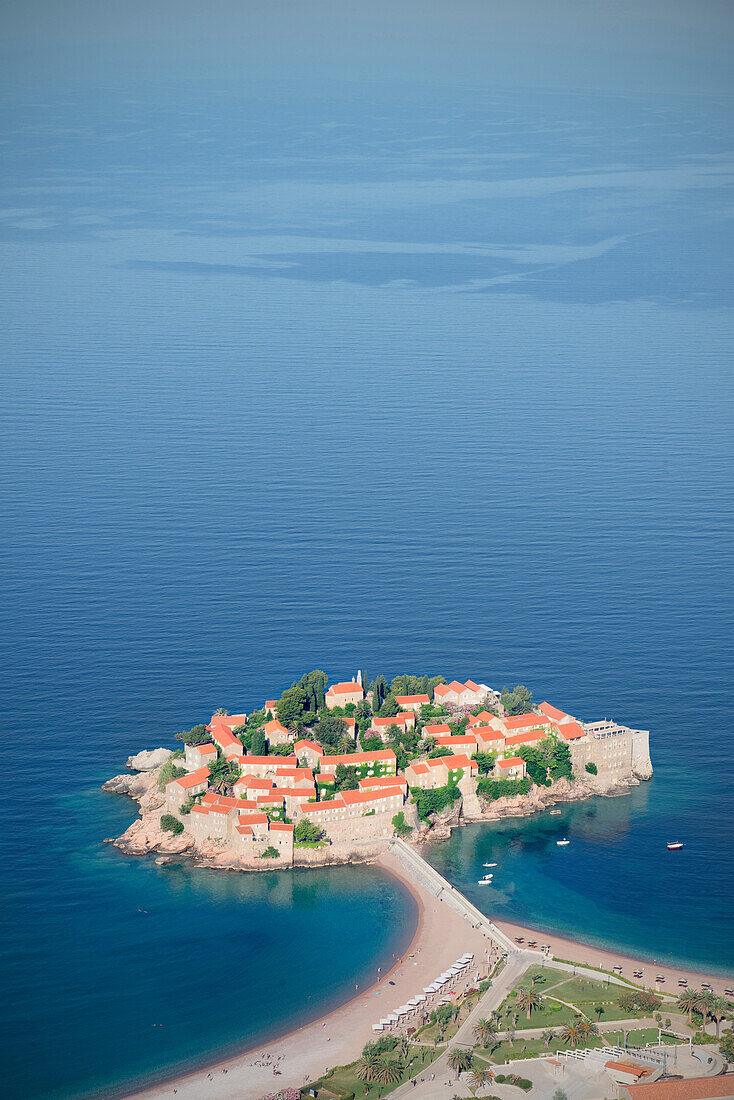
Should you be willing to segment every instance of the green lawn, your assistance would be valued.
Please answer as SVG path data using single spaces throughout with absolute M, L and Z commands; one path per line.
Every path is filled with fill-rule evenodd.
M 489 1059 L 496 1064 L 502 1064 L 514 1059 L 534 1058 L 549 1052 L 554 1053 L 560 1050 L 570 1049 L 557 1040 L 545 1044 L 541 1038 L 531 1039 L 516 1038 L 512 1043 L 504 1041 L 491 1053 L 478 1047 L 476 1053 L 481 1056 Z M 588 1048 L 602 1046 L 602 1040 L 598 1037 L 591 1037 L 583 1043 L 583 1048 Z
M 559 982 L 567 980 L 570 976 L 567 971 L 561 971 L 547 966 L 533 965 L 526 970 L 519 982 L 517 987 L 530 988 L 535 978 L 535 987 L 537 991 L 541 992 L 545 990 Z
M 627 1032 L 627 1045 L 644 1046 L 649 1043 L 658 1044 L 658 1028 L 647 1027 L 635 1029 Z M 616 1032 L 604 1032 L 609 1043 L 616 1045 L 623 1045 L 623 1040 L 624 1036 L 622 1031 Z M 670 1036 L 663 1035 L 662 1041 L 664 1045 L 674 1045 L 681 1042 Z
M 367 1085 L 356 1077 L 354 1070 L 355 1062 L 349 1065 L 336 1067 L 317 1081 L 307 1087 L 312 1088 L 323 1088 L 338 1095 L 344 1095 L 354 1093 L 355 1100 L 363 1100 L 368 1097 L 377 1098 L 385 1089 L 380 1090 L 376 1084 Z M 407 1080 L 417 1072 L 429 1066 L 441 1051 L 425 1046 L 416 1047 L 400 1083 Z M 396 1085 L 389 1086 L 390 1091 L 398 1086 Z
M 534 965 L 527 970 L 515 989 L 533 987 L 545 999 L 542 1007 L 533 1011 L 529 1021 L 525 1012 L 518 1013 L 516 1029 L 526 1029 L 534 1027 L 561 1026 L 572 1021 L 576 1009 L 594 1022 L 600 1022 L 649 1016 L 650 1012 L 632 1012 L 619 1006 L 619 999 L 630 990 L 605 981 L 570 975 L 566 972 Z M 500 1008 L 502 1018 L 500 1026 L 505 1027 L 510 1023 L 515 1012 L 513 990 Z M 567 1002 L 572 1008 L 558 1002 Z

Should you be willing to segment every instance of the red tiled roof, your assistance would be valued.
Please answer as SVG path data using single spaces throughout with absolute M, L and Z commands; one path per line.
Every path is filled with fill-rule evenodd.
M 280 768 L 276 768 L 275 776 L 296 779 L 308 780 L 313 781 L 314 776 L 312 770 L 308 768 L 302 768 L 290 766 Z
M 428 695 L 419 694 L 421 695 L 414 695 L 396 696 L 396 702 L 401 706 L 416 704 L 430 704 L 430 699 Z
M 476 739 L 473 732 L 471 734 L 457 735 L 445 735 L 436 737 L 437 745 L 454 745 L 467 744 L 476 745 Z
M 418 775 L 427 774 L 429 771 L 427 763 L 423 762 L 420 762 L 409 765 L 409 766 L 413 774 Z
M 627 1091 L 631 1100 L 711 1100 L 734 1096 L 734 1074 L 727 1074 L 717 1076 L 670 1080 L 645 1083 L 630 1084 L 623 1086 Z
M 282 733 L 287 735 L 290 734 L 288 730 L 279 720 L 275 719 L 266 723 L 263 728 L 266 735 L 269 736 L 275 733 Z
M 541 740 L 546 736 L 544 731 L 539 730 L 532 732 L 522 733 L 506 738 L 505 743 L 508 747 L 520 744 L 533 742 Z
M 497 761 L 497 765 L 500 767 L 509 767 L 517 765 L 523 765 L 524 763 L 523 759 L 519 757 L 514 757 Z
M 544 715 L 540 715 L 533 713 L 507 717 L 504 721 L 507 730 L 519 730 L 525 728 L 531 728 L 535 726 L 546 726 L 550 724 L 549 719 Z
M 340 682 L 329 687 L 327 694 L 349 694 L 363 691 L 362 686 L 354 682 Z
M 247 715 L 243 713 L 234 715 L 220 716 L 223 722 L 232 729 L 238 726 L 246 724 L 247 719 Z
M 401 712 L 395 716 L 383 717 L 374 717 L 372 720 L 372 726 L 376 728 L 388 728 L 394 724 L 398 726 L 408 724 L 412 719 L 414 722 L 414 715 L 410 712 Z
M 464 754 L 451 754 L 446 756 L 438 758 L 434 758 L 426 761 L 427 767 L 432 768 L 445 766 L 450 770 L 456 770 L 460 768 L 477 768 L 476 761 L 472 761 Z
M 262 813 L 256 813 L 254 814 L 240 815 L 239 820 L 239 825 L 250 825 L 263 824 L 268 822 L 268 818 L 266 814 Z
M 270 790 L 275 786 L 270 779 L 253 776 L 248 774 L 242 777 L 236 781 L 235 786 L 239 786 L 247 788 L 257 789 L 257 788 Z
M 294 832 L 294 825 L 289 823 L 281 822 L 271 822 L 269 827 L 270 831 Z
M 423 734 L 427 736 L 436 736 L 440 734 L 450 734 L 451 732 L 450 727 L 446 723 L 442 724 L 429 724 L 424 727 Z
M 316 813 L 325 812 L 330 809 L 339 808 L 344 808 L 345 804 L 340 794 L 336 798 L 316 803 L 310 803 L 306 802 L 301 804 L 301 812 L 306 813 Z
M 316 783 L 328 783 L 332 784 L 335 783 L 335 775 L 332 773 L 319 773 L 315 778 Z
M 500 731 L 488 726 L 476 726 L 472 728 L 472 733 L 477 740 L 480 740 L 484 743 L 491 741 L 504 741 L 504 736 Z
M 215 804 L 218 800 L 218 795 L 215 791 L 207 790 L 203 795 L 202 800 L 202 804 Z
M 585 732 L 577 722 L 567 722 L 557 727 L 558 732 L 567 740 L 576 739 L 585 736 Z
M 405 787 L 406 782 L 403 776 L 377 776 L 375 777 L 365 777 L 358 780 L 359 787 L 363 789 L 381 787 L 394 787 L 398 788 Z
M 363 790 L 350 790 L 341 792 L 341 798 L 346 805 L 362 803 L 390 798 L 393 798 L 399 791 L 394 787 L 389 789 Z
M 307 739 L 301 739 L 295 743 L 294 750 L 296 752 L 305 748 L 311 749 L 323 756 L 324 755 L 324 751 L 320 745 L 314 741 Z
M 569 717 L 566 713 L 544 701 L 540 705 L 538 709 L 549 718 L 555 721 L 562 721 Z
M 194 746 L 190 746 L 191 749 L 194 749 L 203 755 L 208 755 L 217 754 L 217 747 L 213 744 L 205 744 Z
M 206 782 L 210 774 L 208 767 L 203 767 L 184 776 L 170 780 L 165 786 L 169 787 L 173 785 L 177 785 L 184 789 Z
M 464 686 L 465 688 L 475 692 L 480 690 L 480 685 L 476 684 L 473 680 L 467 680 Z
M 392 749 L 384 749 L 368 752 L 328 756 L 324 756 L 321 761 L 321 767 L 328 766 L 334 764 L 343 763 L 347 765 L 353 765 L 364 763 L 391 761 L 396 760 L 396 755 Z
M 277 768 L 283 766 L 297 766 L 298 762 L 295 756 L 282 757 L 274 755 L 268 756 L 262 756 L 244 755 L 240 761 L 241 767 L 245 768 L 249 764 L 257 764 L 255 765 L 267 764 Z
M 242 825 L 235 825 L 235 831 L 242 835 L 253 835 L 253 830 L 250 826 Z

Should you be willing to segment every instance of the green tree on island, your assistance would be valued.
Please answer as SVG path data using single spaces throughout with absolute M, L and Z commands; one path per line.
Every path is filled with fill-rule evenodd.
M 532 692 L 523 685 L 518 685 L 511 691 L 505 686 L 502 690 L 500 698 L 501 704 L 509 716 L 518 715 L 528 713 L 532 710 Z
M 208 765 L 210 773 L 208 781 L 209 788 L 221 794 L 231 794 L 234 784 L 239 777 L 239 769 L 235 764 L 226 759 L 220 754 L 217 759 Z
M 175 835 L 179 835 L 183 832 L 184 828 L 183 824 L 173 815 L 169 813 L 162 815 L 160 823 L 163 830 L 171 832 Z
M 311 822 L 304 818 L 296 824 L 294 832 L 294 840 L 298 843 L 309 842 L 313 843 L 322 839 L 324 835 L 323 831 L 315 823 Z
M 181 731 L 175 735 L 175 739 L 190 745 L 199 745 L 207 743 L 211 741 L 211 734 L 204 724 L 197 724 L 187 731 Z

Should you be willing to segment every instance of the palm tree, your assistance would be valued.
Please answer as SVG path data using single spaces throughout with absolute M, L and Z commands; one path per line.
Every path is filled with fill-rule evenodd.
M 692 1014 L 697 1006 L 697 991 L 690 989 L 686 989 L 678 996 L 678 1007 L 683 1011 L 688 1013 L 689 1024 L 692 1028 Z
M 378 1080 L 377 1074 L 383 1063 L 381 1058 L 377 1054 L 371 1053 L 363 1057 L 355 1064 L 355 1074 L 359 1080 L 366 1082 L 374 1082 Z
M 545 1045 L 549 1045 L 553 1042 L 556 1037 L 555 1032 L 553 1028 L 548 1028 L 543 1031 L 542 1040 Z
M 399 1083 L 404 1073 L 405 1069 L 404 1063 L 392 1059 L 388 1060 L 380 1060 L 380 1065 L 375 1076 L 375 1080 L 381 1085 L 389 1085 Z
M 493 1077 L 492 1072 L 488 1069 L 480 1069 L 482 1068 L 472 1070 L 471 1085 L 475 1090 L 481 1087 L 485 1087 L 490 1084 Z
M 518 990 L 516 998 L 516 1004 L 519 1009 L 526 1012 L 528 1021 L 532 1011 L 542 1007 L 543 1001 L 541 996 L 532 989 L 522 989 Z
M 581 1036 L 579 1030 L 577 1021 L 574 1023 L 566 1026 L 561 1030 L 560 1037 L 561 1041 L 566 1045 L 574 1047 L 578 1046 L 581 1040 Z
M 714 996 L 709 990 L 702 990 L 696 992 L 696 997 L 695 1008 L 702 1016 L 703 1023 L 702 1026 L 705 1032 L 708 1017 L 711 1013 L 711 1008 L 715 1000 Z
M 585 1040 L 599 1035 L 599 1028 L 586 1017 L 582 1017 L 577 1020 L 576 1026 L 581 1040 Z
M 717 1041 L 720 1036 L 720 1024 L 723 1019 L 726 1019 L 729 1013 L 729 1005 L 727 1000 L 721 997 L 717 997 L 712 1000 L 708 1007 L 708 1012 L 715 1023 Z
M 465 1070 L 471 1069 L 473 1058 L 472 1051 L 456 1047 L 451 1050 L 448 1056 L 448 1064 L 451 1069 L 458 1073 Z
M 209 788 L 223 794 L 231 793 L 233 785 L 239 777 L 239 769 L 220 755 L 217 759 L 208 765 L 210 772 L 208 782 Z
M 479 1046 L 486 1047 L 491 1039 L 495 1034 L 497 1030 L 497 1026 L 494 1020 L 484 1018 L 480 1018 L 474 1028 L 474 1038 Z

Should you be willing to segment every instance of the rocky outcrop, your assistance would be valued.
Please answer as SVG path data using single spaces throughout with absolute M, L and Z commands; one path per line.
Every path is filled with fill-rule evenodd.
M 136 774 L 121 774 L 103 784 L 102 790 L 127 796 L 139 800 L 149 792 L 151 788 L 157 786 L 158 770 L 154 772 L 144 772 Z
M 163 748 L 158 748 L 151 750 L 143 750 L 135 755 L 128 758 L 127 763 L 127 767 L 139 772 L 143 772 L 155 770 L 165 763 L 172 754 L 170 750 Z

